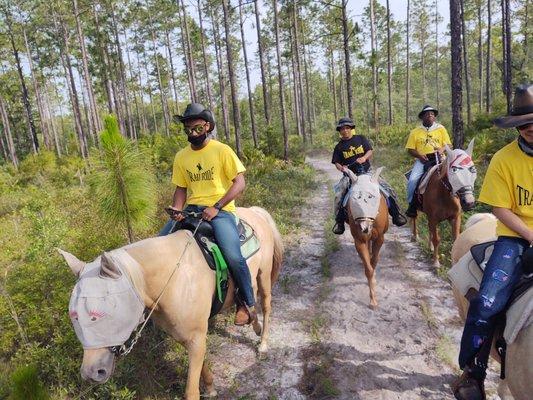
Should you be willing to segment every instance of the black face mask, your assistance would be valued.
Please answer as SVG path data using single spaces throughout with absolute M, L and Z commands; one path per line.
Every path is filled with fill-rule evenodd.
M 520 135 L 518 138 L 518 144 L 520 149 L 526 154 L 531 157 L 533 156 L 533 145 L 529 143 Z
M 188 140 L 192 145 L 197 146 L 201 145 L 206 139 L 207 135 L 206 133 L 201 134 L 203 135 L 193 136 L 188 136 Z

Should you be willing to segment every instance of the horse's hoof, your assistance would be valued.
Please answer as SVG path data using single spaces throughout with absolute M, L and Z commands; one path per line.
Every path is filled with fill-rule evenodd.
M 410 241 L 413 242 L 413 243 L 418 241 L 418 237 L 416 236 L 411 236 Z
M 438 260 L 434 260 L 436 261 L 433 261 L 433 265 L 436 269 L 440 268 L 440 262 Z
M 261 343 L 259 346 L 258 351 L 260 356 L 265 356 L 267 353 L 268 349 L 268 345 L 265 343 Z
M 216 390 L 214 389 L 210 389 L 212 390 L 207 390 L 207 392 L 200 397 L 204 398 L 212 398 L 217 396 L 218 394 Z
M 377 310 L 378 306 L 378 303 L 376 302 L 372 303 L 370 303 L 369 306 L 370 309 L 373 310 Z

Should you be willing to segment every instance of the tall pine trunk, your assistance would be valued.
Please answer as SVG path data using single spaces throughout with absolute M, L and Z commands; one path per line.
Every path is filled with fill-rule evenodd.
M 188 60 L 188 65 L 190 69 L 191 86 L 192 98 L 193 102 L 198 102 L 198 98 L 196 88 L 196 75 L 195 66 L 191 43 L 189 33 L 187 18 L 187 12 L 183 0 L 181 0 L 181 8 L 183 11 L 183 15 L 182 34 L 185 33 L 185 41 Z
M 388 98 L 388 121 L 389 125 L 393 125 L 393 115 L 392 92 L 392 72 L 391 49 L 391 41 L 390 18 L 390 13 L 389 0 L 386 0 L 386 9 L 387 15 L 386 19 L 387 27 L 387 76 Z
M 288 150 L 289 152 L 288 139 L 288 133 L 286 113 L 285 107 L 284 92 L 283 94 L 284 89 L 283 76 L 281 66 L 281 56 L 279 34 L 279 26 L 278 17 L 277 0 L 273 0 L 274 25 L 276 48 L 277 69 L 278 75 L 279 94 L 283 133 L 284 145 L 284 152 L 283 156 L 286 161 L 289 157 Z
M 258 0 L 255 0 L 254 2 L 257 36 L 259 59 L 261 76 L 261 80 L 263 97 L 263 102 L 265 118 L 267 125 L 269 125 L 271 121 L 270 103 L 268 94 L 267 85 L 265 74 L 265 67 L 263 49 L 263 43 L 261 29 L 260 18 L 260 14 L 258 4 Z
M 485 108 L 487 113 L 490 113 L 492 109 L 491 86 L 491 75 L 492 53 L 492 37 L 491 39 L 492 31 L 492 19 L 491 4 L 492 0 L 487 0 L 487 45 L 486 56 L 485 93 Z
M 375 24 L 374 5 L 374 0 L 370 0 L 370 18 L 371 40 L 371 54 L 372 76 L 372 87 L 373 119 L 373 123 L 376 128 L 379 126 L 378 105 L 378 87 L 377 64 L 377 54 L 376 47 L 377 45 Z
M 512 82 L 511 59 L 511 38 L 510 7 L 509 0 L 501 0 L 502 16 L 502 35 L 503 67 L 503 91 L 506 97 L 507 111 L 510 114 L 512 106 L 511 100 L 512 92 Z
M 222 113 L 222 119 L 225 138 L 228 142 L 230 138 L 230 131 L 226 91 L 225 81 L 224 66 L 222 58 L 222 51 L 220 41 L 220 34 L 218 26 L 218 20 L 215 20 L 212 9 L 208 4 L 208 11 L 210 15 L 211 22 L 213 30 L 214 37 L 215 57 L 216 55 L 217 66 L 219 85 L 219 90 L 221 99 Z
M 294 52 L 296 64 L 296 77 L 297 79 L 295 83 L 298 89 L 297 91 L 299 96 L 299 105 L 301 126 L 301 130 L 303 138 L 304 143 L 307 143 L 306 120 L 306 112 L 304 102 L 303 85 L 302 76 L 302 72 L 300 56 L 300 44 L 298 28 L 298 14 L 297 1 L 293 0 L 292 5 L 292 11 L 294 34 L 294 42 L 295 52 Z
M 207 94 L 209 106 L 210 109 L 213 113 L 214 107 L 213 98 L 211 90 L 211 85 L 210 80 L 209 69 L 206 51 L 204 36 L 203 20 L 201 6 L 201 1 L 197 0 L 198 8 L 198 12 L 200 27 L 200 33 L 202 53 L 203 63 L 205 75 L 206 92 Z
M 467 112 L 467 125 L 470 125 L 472 121 L 471 106 L 471 99 L 469 64 L 468 60 L 467 41 L 466 35 L 467 35 L 464 13 L 464 0 L 460 0 L 461 15 L 462 33 L 463 56 L 464 64 L 464 71 L 466 90 Z
M 78 40 L 80 47 L 82 62 L 82 69 L 89 102 L 90 126 L 92 129 L 91 134 L 93 134 L 98 143 L 98 132 L 103 128 L 99 118 L 97 106 L 88 66 L 88 57 L 85 42 L 85 37 L 80 23 L 78 5 L 77 0 L 72 0 L 73 12 L 75 17 Z
M 344 54 L 345 68 L 346 82 L 347 100 L 348 116 L 353 119 L 353 91 L 352 87 L 351 66 L 350 56 L 348 24 L 347 5 L 348 0 L 342 0 L 342 20 L 343 40 Z
M 38 153 L 39 149 L 39 144 L 32 112 L 31 104 L 29 100 L 29 96 L 22 68 L 18 49 L 15 43 L 11 17 L 6 10 L 4 11 L 5 19 L 9 38 L 12 49 L 21 86 L 22 101 L 24 106 L 26 123 L 30 140 L 32 144 L 32 149 L 34 153 Z
M 252 136 L 254 144 L 254 147 L 258 148 L 258 137 L 255 119 L 254 107 L 253 102 L 252 92 L 250 80 L 250 76 L 246 46 L 246 43 L 244 31 L 244 23 L 242 11 L 242 2 L 239 0 L 239 11 L 240 27 L 243 55 L 245 66 L 247 84 L 248 98 L 250 116 L 251 124 Z
M 228 66 L 232 104 L 232 109 L 234 126 L 236 151 L 238 157 L 242 157 L 241 134 L 241 120 L 238 99 L 238 93 L 235 79 L 233 55 L 231 44 L 231 33 L 229 23 L 229 13 L 228 0 L 222 0 L 225 34 L 226 50 Z
M 453 144 L 455 148 L 462 148 L 464 143 L 464 137 L 462 113 L 462 53 L 461 30 L 461 19 L 460 0 L 450 0 L 450 26 L 451 40 L 450 44 L 451 50 L 451 85 L 452 107 Z
M 407 17 L 406 28 L 406 79 L 405 100 L 405 120 L 408 124 L 410 120 L 410 60 L 410 0 L 407 0 L 407 14 L 406 19 Z
M 477 0 L 477 4 L 478 28 L 478 82 L 479 89 L 478 94 L 478 113 L 481 114 L 483 106 L 483 54 L 482 17 L 482 0 Z
M 2 121 L 4 135 L 5 135 L 7 150 L 9 154 L 9 157 L 15 169 L 18 169 L 18 165 L 19 163 L 14 144 L 11 132 L 11 128 L 4 101 L 0 96 L 0 117 Z

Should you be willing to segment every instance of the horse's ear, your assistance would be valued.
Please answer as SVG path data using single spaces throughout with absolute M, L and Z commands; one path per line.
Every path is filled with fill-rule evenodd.
M 115 279 L 119 279 L 122 273 L 111 257 L 106 253 L 104 252 L 101 257 L 101 266 L 99 274 L 101 277 Z
M 471 157 L 472 157 L 474 144 L 474 138 L 473 138 L 468 145 L 467 149 L 464 151 Z
M 79 275 L 83 269 L 85 267 L 86 263 L 80 260 L 75 256 L 72 254 L 61 249 L 57 248 L 57 251 L 62 255 L 74 274 L 74 275 L 79 276 Z
M 453 160 L 453 150 L 447 145 L 449 144 L 445 144 L 445 149 L 447 156 L 449 160 Z
M 349 169 L 348 168 L 345 172 L 348 176 L 352 184 L 355 184 L 357 182 L 358 178 L 356 174 L 352 171 Z
M 371 179 L 375 182 L 379 182 L 379 177 L 381 173 L 384 168 L 383 166 L 378 168 L 374 171 L 374 172 Z

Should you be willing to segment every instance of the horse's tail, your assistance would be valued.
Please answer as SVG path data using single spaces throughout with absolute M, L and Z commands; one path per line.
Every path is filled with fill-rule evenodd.
M 281 235 L 278 230 L 275 222 L 269 213 L 264 209 L 260 207 L 254 206 L 250 208 L 255 212 L 263 217 L 268 223 L 271 228 L 274 242 L 273 257 L 271 275 L 271 280 L 273 284 L 277 279 L 281 270 L 283 257 L 284 248 L 282 240 Z
M 476 213 L 469 217 L 465 223 L 465 230 L 469 228 L 479 222 L 485 219 L 489 218 L 496 219 L 496 218 L 493 214 L 489 213 Z

